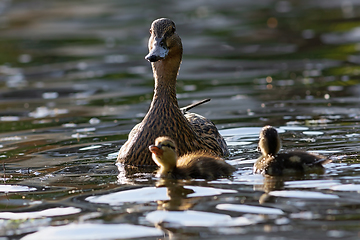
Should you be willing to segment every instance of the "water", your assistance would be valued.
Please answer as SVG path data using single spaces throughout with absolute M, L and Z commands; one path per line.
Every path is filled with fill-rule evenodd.
M 359 18 L 360 3 L 356 1 L 194 1 L 69 1 L 1 0 L 0 5 L 0 179 L 0 235 L 5 239 L 115 239 L 132 238 L 167 239 L 172 238 L 243 239 L 314 239 L 335 238 L 358 239 L 360 231 L 359 219 L 360 165 L 358 158 L 359 135 L 360 47 Z M 215 122 L 229 145 L 231 154 L 227 161 L 238 169 L 231 178 L 212 181 L 197 180 L 175 181 L 155 179 L 152 173 L 137 173 L 129 177 L 120 172 L 115 164 L 118 149 L 125 141 L 130 130 L 146 114 L 152 95 L 153 83 L 150 65 L 145 59 L 149 25 L 154 19 L 165 16 L 172 18 L 183 41 L 184 55 L 178 82 L 178 99 L 181 106 L 209 97 L 212 101 L 193 110 Z M 334 161 L 326 166 L 326 173 L 322 175 L 289 176 L 272 178 L 252 174 L 252 165 L 259 154 L 256 149 L 260 128 L 268 123 L 278 128 L 283 142 L 283 149 L 301 149 L 327 155 Z

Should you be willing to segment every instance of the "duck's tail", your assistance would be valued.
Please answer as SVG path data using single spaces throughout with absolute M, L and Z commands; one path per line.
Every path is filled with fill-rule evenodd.
M 196 102 L 184 107 L 180 108 L 180 109 L 182 112 L 184 114 L 191 109 L 197 106 L 210 101 L 212 99 L 208 98 L 206 99 L 204 99 L 200 101 Z
M 321 158 L 323 159 L 319 159 L 314 163 L 321 163 L 323 165 L 327 164 L 333 161 L 331 160 L 333 159 L 327 158 Z

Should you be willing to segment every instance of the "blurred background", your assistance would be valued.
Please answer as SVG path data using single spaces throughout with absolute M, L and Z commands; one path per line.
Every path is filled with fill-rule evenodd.
M 17 239 L 26 234 L 39 231 L 39 227 L 65 225 L 75 222 L 96 222 L 101 230 L 104 225 L 126 223 L 154 227 L 153 221 L 143 219 L 148 212 L 168 204 L 175 210 L 196 209 L 211 213 L 216 212 L 215 205 L 225 202 L 258 205 L 261 194 L 275 189 L 307 191 L 313 197 L 324 192 L 334 194 L 329 198 L 322 194 L 319 200 L 290 201 L 292 192 L 284 197 L 275 195 L 268 200 L 272 206 L 283 210 L 285 215 L 263 218 L 251 227 L 216 230 L 180 225 L 161 225 L 161 230 L 179 237 L 195 238 L 206 235 L 215 239 L 225 233 L 234 238 L 239 234 L 250 238 L 271 232 L 272 236 L 292 239 L 300 237 L 290 234 L 308 229 L 307 219 L 313 220 L 308 239 L 323 237 L 342 237 L 357 238 L 359 214 L 358 210 L 359 174 L 358 152 L 360 140 L 358 121 L 360 117 L 359 103 L 360 71 L 360 0 L 318 0 L 292 1 L 260 0 L 256 1 L 212 0 L 173 1 L 113 0 L 102 1 L 86 0 L 0 0 L 0 157 L 4 184 L 0 186 L 0 235 Z M 183 106 L 210 97 L 212 101 L 193 110 L 215 122 L 228 143 L 231 153 L 228 161 L 239 168 L 232 180 L 208 182 L 190 181 L 179 185 L 190 185 L 192 190 L 167 188 L 173 201 L 162 203 L 131 198 L 132 205 L 106 200 L 100 204 L 86 199 L 89 195 L 127 192 L 127 189 L 154 186 L 156 181 L 151 174 L 140 173 L 125 181 L 115 164 L 118 150 L 125 141 L 130 130 L 147 112 L 153 94 L 153 79 L 150 64 L 145 59 L 150 23 L 161 16 L 172 19 L 183 42 L 184 53 L 177 86 L 179 105 Z M 324 175 L 282 179 L 274 183 L 265 178 L 252 174 L 252 165 L 259 154 L 256 149 L 260 127 L 270 124 L 278 128 L 283 141 L 283 149 L 301 149 L 321 153 L 334 159 Z M 185 197 L 192 191 L 200 191 L 192 186 L 212 187 L 233 190 L 215 198 L 212 194 L 198 193 L 197 198 Z M 41 210 L 61 208 L 64 214 L 44 215 L 30 220 L 24 212 L 35 214 Z M 10 210 L 19 214 L 9 219 L 1 214 Z M 230 216 L 244 216 L 234 210 Z M 86 232 L 77 231 L 81 238 Z M 163 199 L 154 193 L 157 201 Z M 298 215 L 304 211 L 309 215 Z M 123 237 L 115 234 L 114 239 Z

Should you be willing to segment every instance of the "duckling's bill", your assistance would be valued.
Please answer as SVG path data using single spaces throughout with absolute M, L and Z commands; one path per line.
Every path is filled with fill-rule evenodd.
M 150 145 L 149 148 L 150 152 L 156 155 L 156 156 L 160 156 L 163 155 L 163 151 L 164 153 L 163 149 L 159 148 L 159 147 L 154 145 Z

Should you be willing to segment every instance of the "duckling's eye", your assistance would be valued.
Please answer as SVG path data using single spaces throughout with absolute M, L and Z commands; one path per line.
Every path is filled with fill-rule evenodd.
M 162 144 L 161 146 L 167 147 L 172 149 L 175 150 L 175 147 L 169 144 Z

